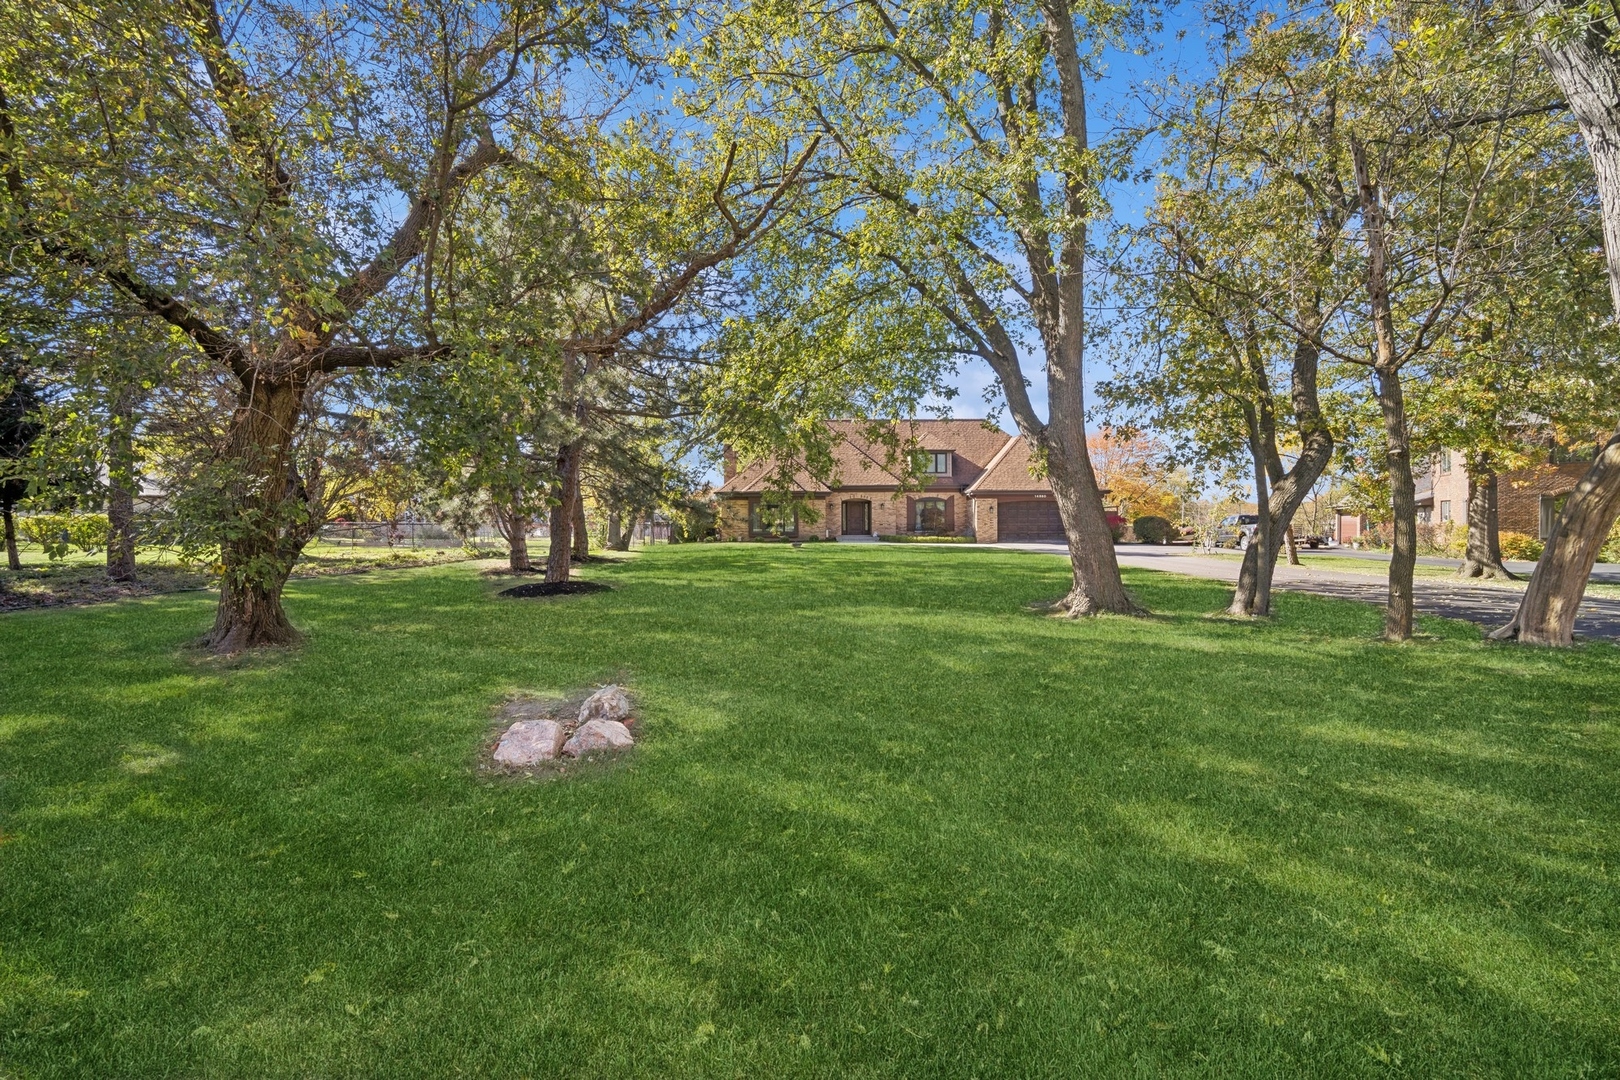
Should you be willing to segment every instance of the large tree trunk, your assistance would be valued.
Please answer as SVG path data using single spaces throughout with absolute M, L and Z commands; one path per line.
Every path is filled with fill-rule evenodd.
M 231 653 L 257 647 L 292 644 L 299 639 L 282 606 L 280 595 L 302 544 L 296 539 L 306 507 L 289 489 L 293 435 L 303 399 L 303 384 L 297 379 L 275 380 L 255 375 L 242 386 L 228 434 L 226 456 L 234 474 L 227 479 L 227 513 L 232 524 L 221 543 L 221 594 L 213 629 L 201 641 L 214 652 Z
M 616 507 L 610 507 L 607 514 L 606 535 L 606 542 L 609 550 L 618 551 L 627 550 L 628 542 L 624 535 L 622 510 Z
M 1521 642 L 1562 646 L 1572 643 L 1573 622 L 1596 557 L 1620 509 L 1620 435 L 1608 443 L 1566 502 L 1553 536 L 1548 542 L 1513 621 L 1491 635 L 1495 638 L 1517 637 Z M 1620 56 L 1611 47 L 1613 36 L 1605 14 L 1593 10 L 1589 24 L 1541 41 L 1541 55 L 1569 104 L 1588 149 L 1601 202 L 1604 246 L 1614 312 L 1620 313 Z M 1534 18 L 1548 18 L 1552 25 L 1563 26 L 1588 12 L 1584 7 L 1569 8 L 1553 0 L 1519 0 L 1521 9 Z
M 116 395 L 111 412 L 108 445 L 108 511 L 109 531 L 107 551 L 107 576 L 112 581 L 131 582 L 136 579 L 135 551 L 136 541 L 134 505 L 136 482 L 133 436 L 135 406 L 134 393 L 127 389 Z
M 1620 512 L 1620 431 L 1604 446 L 1565 503 L 1512 622 L 1491 634 L 1494 639 L 1514 638 L 1529 644 L 1565 646 L 1573 643 L 1573 626 L 1593 565 Z
M 132 582 L 136 580 L 136 531 L 134 507 L 134 493 L 128 484 L 114 481 L 109 484 L 108 501 L 108 515 L 109 529 L 107 553 L 107 576 L 109 580 L 119 582 Z
M 494 502 L 492 508 L 497 528 L 508 545 L 509 569 L 515 573 L 526 573 L 532 569 L 527 542 L 527 535 L 531 522 L 529 516 L 519 510 L 520 498 L 514 493 L 507 502 Z
M 550 541 L 545 576 L 547 582 L 568 582 L 571 573 L 572 537 L 575 504 L 578 498 L 580 469 L 584 441 L 582 437 L 559 448 L 557 469 L 558 479 L 554 487 L 554 500 L 550 513 Z
M 1481 454 L 1467 458 L 1468 497 L 1464 562 L 1457 572 L 1457 577 L 1505 580 L 1517 580 L 1503 564 L 1499 540 L 1497 475 L 1491 467 L 1487 455 Z
M 7 500 L 0 508 L 0 514 L 3 518 L 4 539 L 8 566 L 11 571 L 20 571 L 22 567 L 17 542 L 13 505 Z
M 1292 532 L 1292 519 L 1331 460 L 1334 443 L 1330 430 L 1321 413 L 1318 388 L 1319 351 L 1306 336 L 1296 342 L 1291 375 L 1291 401 L 1302 448 L 1292 467 L 1284 473 L 1276 446 L 1274 421 L 1262 426 L 1266 469 L 1272 484 L 1269 513 L 1270 539 L 1266 550 L 1247 550 L 1229 611 L 1237 615 L 1268 615 L 1276 556 L 1275 537 L 1287 536 L 1290 564 L 1299 565 Z M 1319 317 L 1318 303 L 1314 298 L 1302 311 L 1302 326 L 1314 326 Z M 1264 367 L 1255 372 L 1264 386 Z M 1269 414 L 1269 408 L 1256 419 L 1262 419 Z
M 1139 614 L 1141 610 L 1124 589 L 1105 510 L 1085 445 L 1082 427 L 1077 453 L 1067 447 L 1048 449 L 1048 476 L 1065 530 L 1071 564 L 1071 589 L 1058 606 L 1072 618 L 1101 613 Z
M 572 528 L 572 558 L 576 561 L 586 561 L 589 557 L 589 546 L 590 540 L 584 502 L 583 489 L 576 491 Z
M 1048 326 L 1043 334 L 1048 350 L 1047 375 L 1050 420 L 1034 439 L 1030 430 L 1022 432 L 1034 451 L 1044 451 L 1048 477 L 1065 531 L 1071 562 L 1071 589 L 1059 605 L 1072 618 L 1102 613 L 1137 614 L 1143 612 L 1124 589 L 1105 508 L 1086 445 L 1082 380 L 1084 327 L 1082 307 L 1077 301 L 1056 326 Z
M 1412 467 L 1402 385 L 1399 372 L 1380 369 L 1375 372 L 1377 379 L 1377 397 L 1385 428 L 1393 521 L 1393 546 L 1389 569 L 1389 583 L 1384 635 L 1390 641 L 1404 641 L 1412 638 L 1414 623 L 1414 573 L 1417 543 L 1415 481 Z
M 1364 146 L 1352 136 L 1350 140 L 1367 254 L 1365 281 L 1375 338 L 1374 361 L 1377 400 L 1384 423 L 1394 531 L 1384 635 L 1388 641 L 1408 641 L 1413 634 L 1413 580 L 1416 555 L 1416 512 L 1415 487 L 1400 370 L 1402 360 L 1397 351 L 1391 296 L 1388 237 L 1380 186 L 1373 181 Z

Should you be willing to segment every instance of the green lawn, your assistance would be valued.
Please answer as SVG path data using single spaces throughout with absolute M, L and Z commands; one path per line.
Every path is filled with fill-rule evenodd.
M 1024 606 L 1064 591 L 1063 560 L 994 550 L 826 545 L 673 547 L 586 571 L 616 591 L 549 601 L 493 600 L 502 584 L 464 565 L 292 582 L 288 607 L 309 640 L 299 651 L 219 663 L 182 649 L 210 620 L 208 593 L 0 616 L 0 1077 L 644 1077 L 1617 1076 L 1620 1064 L 1620 651 L 1599 644 L 1561 653 L 1482 644 L 1471 625 L 1425 620 L 1419 643 L 1379 645 L 1374 608 L 1283 593 L 1273 625 L 1208 618 L 1226 599 L 1220 585 L 1138 571 L 1128 581 L 1159 619 L 1060 622 Z M 546 781 L 484 779 L 473 768 L 497 701 L 515 689 L 559 692 L 626 677 L 644 704 L 644 742 L 622 766 Z

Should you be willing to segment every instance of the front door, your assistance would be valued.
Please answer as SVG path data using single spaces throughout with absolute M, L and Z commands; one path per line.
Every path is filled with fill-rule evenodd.
M 870 535 L 870 503 L 866 501 L 845 501 L 842 505 L 842 533 L 846 535 Z

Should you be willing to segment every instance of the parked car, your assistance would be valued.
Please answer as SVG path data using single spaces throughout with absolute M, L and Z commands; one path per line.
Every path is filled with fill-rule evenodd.
M 1217 528 L 1215 535 L 1215 545 L 1219 547 L 1234 548 L 1242 550 L 1247 548 L 1260 521 L 1257 514 L 1234 514 L 1222 519 Z

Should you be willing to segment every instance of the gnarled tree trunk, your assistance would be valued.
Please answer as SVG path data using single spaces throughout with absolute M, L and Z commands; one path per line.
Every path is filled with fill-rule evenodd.
M 532 568 L 527 543 L 527 536 L 531 523 L 530 516 L 519 509 L 521 499 L 517 493 L 511 493 L 507 501 L 493 501 L 492 508 L 496 526 L 508 546 L 509 570 L 515 573 L 529 572 Z
M 1261 511 L 1262 525 L 1269 521 L 1269 539 L 1265 549 L 1257 551 L 1253 545 L 1246 552 L 1229 612 L 1238 615 L 1268 615 L 1276 556 L 1275 537 L 1286 536 L 1290 564 L 1300 565 L 1293 539 L 1292 519 L 1332 458 L 1334 440 L 1321 412 L 1318 389 L 1320 350 L 1304 335 L 1296 343 L 1291 374 L 1291 399 L 1296 425 L 1301 441 L 1301 451 L 1291 468 L 1284 472 L 1276 445 L 1274 422 L 1262 424 L 1260 433 L 1264 441 L 1261 448 L 1272 488 L 1269 501 L 1269 513 Z M 1301 326 L 1314 328 L 1321 317 L 1315 299 L 1302 312 Z M 1270 415 L 1269 406 L 1255 418 L 1259 421 Z M 1264 368 L 1256 369 L 1264 388 Z
M 1498 516 L 1498 481 L 1486 454 L 1469 457 L 1466 463 L 1468 478 L 1468 497 L 1464 562 L 1457 572 L 1457 577 L 1505 580 L 1517 580 L 1503 563 L 1500 548 Z
M 284 612 L 280 596 L 301 547 L 298 519 L 308 510 L 290 489 L 292 441 L 304 394 L 302 378 L 275 379 L 255 373 L 243 383 L 228 434 L 226 457 L 236 472 L 227 481 L 228 512 L 232 523 L 221 544 L 221 595 L 213 629 L 201 641 L 214 652 L 229 653 L 264 646 L 293 644 L 300 638 Z
M 528 522 L 526 518 L 519 522 L 515 522 L 510 532 L 506 534 L 509 550 L 509 568 L 512 572 L 523 573 L 529 572 L 532 568 L 527 542 L 527 532 Z
M 1497 640 L 1515 638 L 1529 644 L 1564 646 L 1572 644 L 1574 622 L 1599 551 L 1620 513 L 1620 431 L 1603 447 L 1566 502 L 1529 583 L 1514 620 L 1490 635 Z
M 1519 0 L 1520 9 L 1533 18 L 1547 17 L 1552 25 L 1565 27 L 1571 19 L 1589 19 L 1589 23 L 1541 40 L 1540 51 L 1550 73 L 1564 94 L 1589 151 L 1601 204 L 1605 254 L 1613 308 L 1620 315 L 1620 57 L 1611 46 L 1613 34 L 1606 15 L 1594 9 L 1568 7 L 1553 0 Z M 1573 623 L 1598 551 L 1620 510 L 1620 437 L 1619 433 L 1605 446 L 1566 503 L 1513 621 L 1492 634 L 1493 638 L 1559 646 L 1572 644 Z
M 627 549 L 628 545 L 624 535 L 622 510 L 616 507 L 610 507 L 607 514 L 606 533 L 606 542 L 609 550 L 618 551 L 623 551 Z

